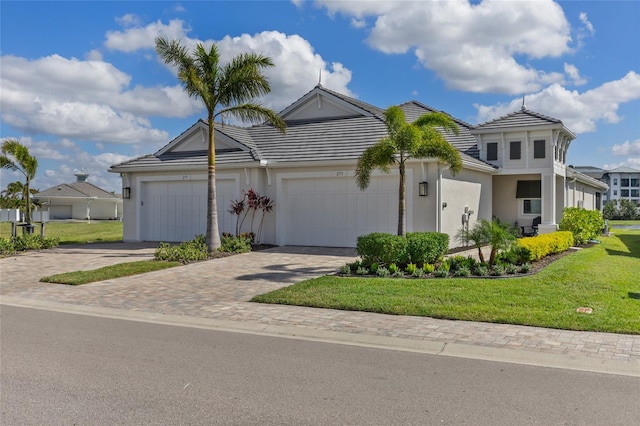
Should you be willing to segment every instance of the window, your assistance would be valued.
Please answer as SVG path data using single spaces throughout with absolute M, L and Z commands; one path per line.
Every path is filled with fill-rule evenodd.
M 618 191 L 616 190 L 614 190 L 613 193 L 614 196 L 617 196 L 618 195 Z
M 636 198 L 640 196 L 640 190 L 636 189 L 632 189 L 630 192 L 632 197 Z
M 629 197 L 629 190 L 627 189 L 621 189 L 621 197 Z
M 633 187 L 637 187 L 640 186 L 639 183 L 640 179 L 634 178 L 635 179 L 631 179 L 631 185 L 629 186 Z
M 618 185 L 618 180 L 619 179 L 615 178 L 613 180 L 613 185 L 617 185 L 616 186 Z
M 629 179 L 627 178 L 622 178 L 621 181 L 621 186 L 624 187 L 628 187 L 629 185 Z
M 541 199 L 527 199 L 523 200 L 523 213 L 526 214 L 533 214 L 540 215 L 541 213 Z
M 517 160 L 521 159 L 521 142 L 519 141 L 514 141 L 510 142 L 510 159 L 513 160 Z
M 545 158 L 545 147 L 546 141 L 544 140 L 534 140 L 534 158 L 537 159 L 541 158 Z
M 498 143 L 492 142 L 494 143 L 487 143 L 487 161 L 497 161 L 498 159 Z

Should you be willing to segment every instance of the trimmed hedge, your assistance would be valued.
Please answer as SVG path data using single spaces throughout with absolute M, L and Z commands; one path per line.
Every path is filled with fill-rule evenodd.
M 569 249 L 574 243 L 574 238 L 572 232 L 568 231 L 558 231 L 548 234 L 544 234 L 532 237 L 526 237 L 518 240 L 518 245 L 529 251 L 530 255 L 530 261 L 535 261 L 551 254 L 563 252 Z
M 369 268 L 372 264 L 389 265 L 393 263 L 404 268 L 409 263 L 420 265 L 434 263 L 448 252 L 449 235 L 435 232 L 412 232 L 405 237 L 384 233 L 372 233 L 358 237 L 356 251 L 362 259 L 362 264 Z

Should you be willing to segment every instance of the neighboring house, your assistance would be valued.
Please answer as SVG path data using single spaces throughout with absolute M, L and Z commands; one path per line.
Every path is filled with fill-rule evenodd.
M 76 182 L 68 184 L 61 184 L 35 194 L 32 199 L 40 202 L 42 210 L 49 211 L 50 220 L 78 219 L 83 220 L 113 220 L 122 218 L 122 197 L 106 191 L 86 181 L 88 174 L 83 172 L 75 173 Z
M 631 201 L 640 208 L 640 170 L 635 169 L 628 167 L 620 167 L 608 170 L 590 166 L 576 166 L 575 169 L 583 173 L 600 180 L 608 185 L 609 189 L 603 196 L 603 201 L 605 204 L 610 200 L 614 200 L 618 203 L 619 199 L 626 199 Z
M 274 200 L 275 209 L 265 219 L 262 242 L 280 245 L 297 245 L 354 247 L 358 236 L 372 232 L 397 232 L 399 171 L 393 168 L 390 174 L 375 172 L 367 190 L 359 191 L 353 173 L 362 151 L 387 135 L 382 109 L 335 92 L 319 85 L 279 114 L 287 123 L 286 135 L 267 124 L 245 127 L 217 124 L 215 134 L 218 217 L 220 232 L 235 232 L 236 218 L 229 211 L 231 200 L 242 198 L 242 192 L 251 189 Z M 506 222 L 528 226 L 535 216 L 542 216 L 541 232 L 556 230 L 564 207 L 582 204 L 585 208 L 600 209 L 600 195 L 607 185 L 565 166 L 566 152 L 574 135 L 557 120 L 525 110 L 476 127 L 456 119 L 460 135 L 446 134 L 447 140 L 460 150 L 464 169 L 454 177 L 437 159 L 416 159 L 408 161 L 406 191 L 407 231 L 439 231 L 451 235 L 451 247 L 458 244 L 454 237 L 462 225 L 463 216 L 468 217 L 471 228 L 478 219 L 497 217 Z M 124 241 L 184 241 L 206 231 L 207 124 L 200 120 L 157 152 L 112 166 L 109 172 L 120 173 L 123 182 L 124 202 Z M 435 109 L 413 101 L 401 105 L 409 122 Z M 516 140 L 520 147 L 519 159 L 515 154 Z M 246 220 L 243 231 L 249 231 Z

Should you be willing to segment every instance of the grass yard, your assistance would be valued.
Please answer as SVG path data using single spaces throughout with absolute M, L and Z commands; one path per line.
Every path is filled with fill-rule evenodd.
M 63 273 L 46 277 L 40 279 L 41 282 L 75 285 L 80 285 L 88 283 L 129 276 L 160 270 L 181 265 L 181 262 L 169 262 L 165 261 L 145 260 L 147 261 L 128 262 L 104 267 L 93 270 Z
M 120 221 L 95 221 L 87 222 L 65 221 L 56 221 L 50 222 L 45 225 L 45 237 L 56 237 L 60 239 L 60 244 L 86 243 L 97 242 L 118 242 L 122 241 L 123 235 L 123 223 Z M 11 224 L 7 222 L 0 222 L 0 238 L 7 239 L 11 237 Z M 40 235 L 40 224 L 36 224 L 35 233 Z M 18 227 L 18 234 L 22 234 L 22 228 Z
M 601 244 L 564 256 L 537 274 L 525 277 L 493 279 L 469 278 L 398 279 L 327 276 L 307 281 L 253 298 L 252 302 L 295 305 L 402 315 L 426 316 L 436 318 L 526 325 L 553 328 L 635 334 L 640 334 L 640 231 L 616 230 L 615 235 L 600 238 Z M 575 312 L 578 307 L 591 307 L 594 313 L 588 314 Z

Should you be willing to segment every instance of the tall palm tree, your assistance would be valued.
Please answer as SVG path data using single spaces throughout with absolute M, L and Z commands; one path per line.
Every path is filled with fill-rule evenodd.
M 256 97 L 269 93 L 271 89 L 268 81 L 262 73 L 263 69 L 274 66 L 270 58 L 253 53 L 238 54 L 226 64 L 221 64 L 218 49 L 214 43 L 208 51 L 199 43 L 191 53 L 177 40 L 170 41 L 160 37 L 155 39 L 156 52 L 166 63 L 177 67 L 179 80 L 183 85 L 188 95 L 201 100 L 207 110 L 208 134 L 208 184 L 206 240 L 209 252 L 213 252 L 221 246 L 218 226 L 217 207 L 215 187 L 215 145 L 214 134 L 215 118 L 220 117 L 233 116 L 245 122 L 267 121 L 284 133 L 286 125 L 282 119 L 273 111 L 254 101 Z
M 453 119 L 444 113 L 436 112 L 425 114 L 412 123 L 407 122 L 403 110 L 397 106 L 392 106 L 385 111 L 385 119 L 388 135 L 364 151 L 358 159 L 355 174 L 356 182 L 362 191 L 369 186 L 372 171 L 377 168 L 388 174 L 391 165 L 398 164 L 400 178 L 399 187 L 398 222 L 397 235 L 406 236 L 405 168 L 407 160 L 414 158 L 436 158 L 449 165 L 452 174 L 456 174 L 462 169 L 462 162 L 458 151 L 446 141 L 445 136 L 438 129 L 458 135 L 459 130 Z
M 25 184 L 22 190 L 22 196 L 25 202 L 26 223 L 31 226 L 31 204 L 29 198 L 31 193 L 30 188 L 30 184 L 36 173 L 38 165 L 37 159 L 30 154 L 28 148 L 21 144 L 16 139 L 7 139 L 2 143 L 0 159 L 0 168 L 21 172 L 25 177 Z

